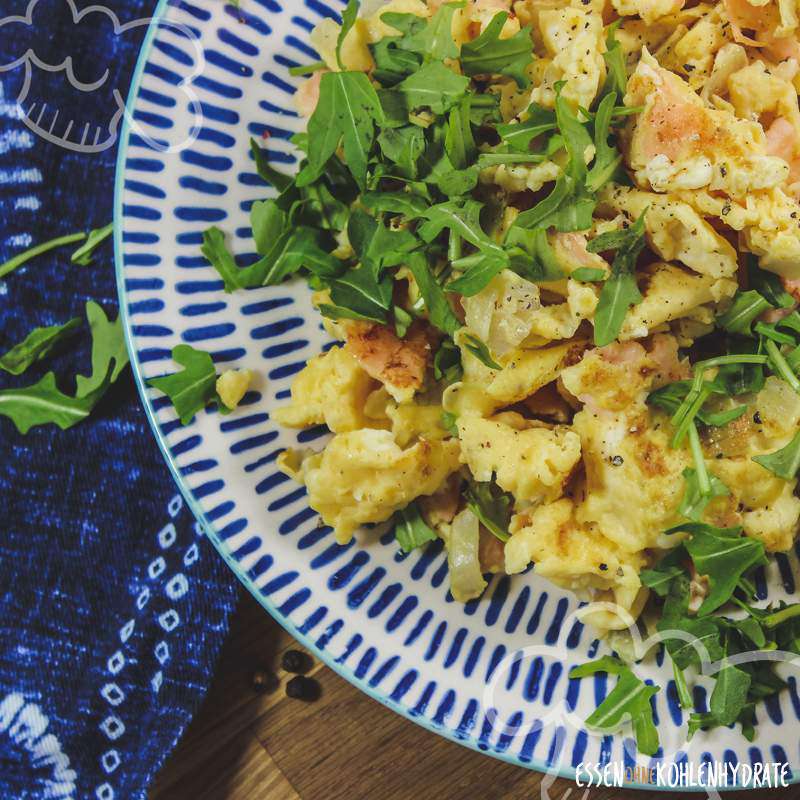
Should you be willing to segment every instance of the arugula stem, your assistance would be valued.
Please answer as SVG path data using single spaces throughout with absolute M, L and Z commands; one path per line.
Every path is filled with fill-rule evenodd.
M 786 621 L 795 617 L 800 616 L 800 604 L 796 604 L 775 612 L 763 618 L 762 623 L 763 626 L 769 628 L 774 628 Z
M 675 683 L 680 706 L 685 710 L 689 710 L 694 708 L 694 703 L 690 693 L 682 670 L 673 661 L 672 664 Z
M 800 344 L 798 346 L 788 353 L 787 353 L 785 357 L 788 365 L 793 371 L 797 371 L 800 367 Z
M 483 153 L 478 156 L 479 167 L 485 167 L 497 164 L 516 163 L 536 163 L 544 161 L 546 157 L 544 154 L 536 153 L 525 154 L 519 153 Z
M 327 66 L 323 60 L 306 65 L 300 65 L 289 69 L 289 73 L 294 76 L 303 76 L 311 74 L 326 68 Z
M 0 278 L 4 277 L 38 256 L 67 245 L 83 241 L 87 238 L 87 233 L 81 232 L 56 238 L 33 247 L 15 256 L 0 266 Z
M 744 591 L 747 596 L 751 598 L 755 596 L 756 591 L 756 587 L 748 578 L 742 577 L 739 581 L 739 588 Z
M 672 448 L 677 448 L 681 444 L 694 420 L 711 393 L 709 389 L 705 387 L 698 392 L 679 425 L 674 434 L 671 443 Z
M 448 261 L 452 264 L 457 261 L 462 257 L 463 245 L 462 237 L 455 231 L 451 230 L 450 235 L 448 249 Z
M 695 370 L 699 369 L 703 370 L 715 367 L 730 365 L 747 364 L 766 365 L 769 359 L 765 356 L 756 354 L 736 354 L 730 355 L 720 356 L 698 362 L 694 366 Z
M 691 421 L 688 428 L 688 433 L 691 451 L 695 463 L 695 467 L 700 491 L 703 496 L 710 496 L 712 488 L 710 478 L 707 470 L 699 436 L 695 422 Z
M 796 393 L 800 394 L 800 380 L 791 369 L 783 355 L 774 341 L 770 339 L 765 339 L 765 346 L 771 363 L 775 371 Z
M 86 264 L 91 263 L 91 257 L 95 250 L 107 239 L 113 234 L 113 221 L 102 228 L 90 232 L 87 239 L 82 246 L 75 251 L 71 257 L 72 263 Z
M 700 393 L 702 388 L 704 373 L 704 368 L 696 368 L 690 389 L 683 401 L 673 415 L 670 421 L 675 428 L 679 427 L 686 418 L 696 399 Z

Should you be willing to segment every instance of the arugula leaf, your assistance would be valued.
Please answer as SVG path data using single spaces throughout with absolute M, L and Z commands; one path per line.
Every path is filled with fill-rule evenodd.
M 716 322 L 722 328 L 731 333 L 747 336 L 753 336 L 752 324 L 763 312 L 771 308 L 770 303 L 755 290 L 737 292 L 732 305 L 726 313 L 717 317 Z
M 444 380 L 448 385 L 461 380 L 463 373 L 461 361 L 461 352 L 451 339 L 445 338 L 442 342 L 434 357 L 433 365 L 434 369 L 434 376 L 437 381 Z
M 527 68 L 533 61 L 533 42 L 530 27 L 526 27 L 511 37 L 502 39 L 500 35 L 508 17 L 508 12 L 502 11 L 496 14 L 484 31 L 475 40 L 465 43 L 462 47 L 460 60 L 462 69 L 466 75 L 474 76 L 481 75 L 505 75 L 514 79 L 521 90 L 531 85 L 526 72 Z
M 607 274 L 605 269 L 597 268 L 582 267 L 572 271 L 569 275 L 569 278 L 582 282 L 601 282 L 606 280 Z
M 527 109 L 527 119 L 519 123 L 507 123 L 496 126 L 496 131 L 503 141 L 513 152 L 528 153 L 532 142 L 535 138 L 554 131 L 558 128 L 555 112 L 551 110 L 534 103 Z
M 764 544 L 760 541 L 749 537 L 741 536 L 741 528 L 719 529 L 709 525 L 696 524 L 692 529 L 692 536 L 685 544 L 686 549 L 693 561 L 698 574 L 707 576 L 709 583 L 709 592 L 697 612 L 698 617 L 706 616 L 729 600 L 743 574 L 755 566 L 766 563 Z
M 718 412 L 701 411 L 697 416 L 705 425 L 715 427 L 723 427 L 734 421 L 744 415 L 750 408 L 746 405 L 742 405 L 726 411 Z
M 424 18 L 411 13 L 394 12 L 386 11 L 380 15 L 381 21 L 403 34 L 401 37 L 394 37 L 397 41 L 399 46 L 409 50 L 416 50 L 419 46 L 419 41 L 415 39 L 427 27 L 428 21 Z
M 71 262 L 84 266 L 90 265 L 93 261 L 93 255 L 98 246 L 113 234 L 113 222 L 101 228 L 90 231 L 86 240 L 83 245 L 74 252 L 71 257 Z
M 361 264 L 365 266 L 378 278 L 384 267 L 395 266 L 405 261 L 408 254 L 419 246 L 419 240 L 410 231 L 402 229 L 392 230 L 363 212 L 357 210 L 352 214 L 347 227 L 350 242 Z
M 694 708 L 694 703 L 691 695 L 688 689 L 683 671 L 672 661 L 674 679 L 680 706 L 685 710 L 689 710 Z
M 35 363 L 47 357 L 56 347 L 73 333 L 80 326 L 81 322 L 79 318 L 75 318 L 62 325 L 36 328 L 29 333 L 24 340 L 13 347 L 0 358 L 0 369 L 14 375 L 20 375 Z
M 699 485 L 697 469 L 688 468 L 682 473 L 685 480 L 685 491 L 678 510 L 680 514 L 694 521 L 700 521 L 707 505 L 715 498 L 730 495 L 730 491 L 721 480 L 712 474 L 709 474 L 711 489 L 709 493 L 703 493 Z
M 318 180 L 300 189 L 292 186 L 274 200 L 278 207 L 289 215 L 294 223 L 329 231 L 333 237 L 346 225 L 350 212 L 350 206 L 358 196 L 359 190 L 348 169 L 335 155 L 329 161 L 324 175 Z
M 276 285 L 303 268 L 320 277 L 329 278 L 339 274 L 343 268 L 343 263 L 320 248 L 315 231 L 307 227 L 296 227 L 291 224 L 289 216 L 278 207 L 274 200 L 253 203 L 251 218 L 256 247 L 263 257 L 247 267 L 240 268 L 227 247 L 224 233 L 214 225 L 204 232 L 201 252 L 222 277 L 225 291 L 230 293 L 238 289 L 247 289 L 267 285 Z
M 128 358 L 120 319 L 110 323 L 99 305 L 90 300 L 85 307 L 93 338 L 92 357 L 92 376 L 77 376 L 76 396 L 69 396 L 58 389 L 55 376 L 52 372 L 46 374 L 39 382 L 32 386 L 0 391 L 0 415 L 9 417 L 21 433 L 25 434 L 33 427 L 46 424 L 55 424 L 63 430 L 67 429 L 87 418 L 128 363 Z
M 91 376 L 76 376 L 76 398 L 82 398 L 94 395 L 107 378 L 109 386 L 116 381 L 129 362 L 121 316 L 112 321 L 108 319 L 102 308 L 94 301 L 87 301 L 85 309 L 92 336 L 92 352 L 91 356 L 92 370 Z
M 587 191 L 583 182 L 578 180 L 563 171 L 556 180 L 554 187 L 550 194 L 535 206 L 519 215 L 511 229 L 520 228 L 532 229 L 538 227 L 554 227 L 560 232 L 566 232 L 589 229 L 592 224 L 593 214 L 596 204 L 594 197 Z
M 594 143 L 584 123 L 579 120 L 576 114 L 562 94 L 563 81 L 556 86 L 555 110 L 558 128 L 564 139 L 565 146 L 570 157 L 568 171 L 576 181 L 581 182 L 585 180 L 588 174 L 588 170 L 585 160 L 587 151 Z
M 593 713 L 586 720 L 587 727 L 604 732 L 612 732 L 618 730 L 625 720 L 630 718 L 634 731 L 638 750 L 646 755 L 654 755 L 659 745 L 658 733 L 654 723 L 650 699 L 661 690 L 659 686 L 645 684 L 629 669 L 619 672 L 619 679 L 615 687 Z
M 520 228 L 526 229 L 547 228 L 554 224 L 554 219 L 560 207 L 567 199 L 572 191 L 574 183 L 565 173 L 561 173 L 558 177 L 550 194 L 531 208 L 518 215 L 511 229 Z
M 748 253 L 747 264 L 748 286 L 760 294 L 775 308 L 792 308 L 795 302 L 792 296 L 785 291 L 778 275 L 762 269 L 758 266 L 758 260 L 756 256 Z
M 673 577 L 669 585 L 664 601 L 661 618 L 656 625 L 657 630 L 664 635 L 664 644 L 672 659 L 680 669 L 685 669 L 690 665 L 700 665 L 700 645 L 707 650 L 709 660 L 714 661 L 721 659 L 724 655 L 720 634 L 718 618 L 709 616 L 701 619 L 688 615 L 690 592 L 690 577 L 684 572 Z M 666 533 L 703 527 L 702 523 L 688 523 Z M 680 544 L 673 559 L 678 562 L 686 553 L 684 546 Z M 681 637 L 668 635 L 674 631 L 685 635 Z M 664 562 L 677 567 L 665 558 Z
M 725 364 L 719 368 L 714 383 L 722 387 L 725 394 L 732 396 L 750 393 L 757 393 L 763 388 L 765 381 L 764 369 L 761 364 L 747 362 L 743 360 L 742 362 Z M 741 355 L 747 357 L 758 354 L 759 348 L 758 344 L 749 339 L 739 339 L 735 340 L 729 340 L 726 348 L 729 355 Z M 734 354 L 734 349 L 740 351 Z
M 722 617 L 723 625 L 730 631 L 735 631 L 741 639 L 746 639 L 757 647 L 762 649 L 766 644 L 766 637 L 760 622 L 753 617 L 747 617 L 743 619 L 732 619 Z
M 376 66 L 372 76 L 384 86 L 391 87 L 396 85 L 418 69 L 421 63 L 421 59 L 417 54 L 398 47 L 398 37 L 386 37 L 370 47 Z
M 363 191 L 366 187 L 366 178 L 369 155 L 375 136 L 375 125 L 384 122 L 384 112 L 377 94 L 365 72 L 328 72 L 323 75 L 320 85 L 320 100 L 308 124 L 308 164 L 296 178 L 297 187 L 307 186 L 318 178 L 324 171 L 328 161 L 342 143 L 346 164 L 357 184 Z
M 401 339 L 405 337 L 409 328 L 413 322 L 413 317 L 404 309 L 398 306 L 394 306 L 393 311 L 396 335 Z
M 773 453 L 754 457 L 751 459 L 783 480 L 790 480 L 796 477 L 800 464 L 800 431 L 789 444 Z
M 612 93 L 605 96 L 598 106 L 594 121 L 594 135 L 595 155 L 593 165 L 587 176 L 587 187 L 591 192 L 596 192 L 610 180 L 617 171 L 622 161 L 622 155 L 616 147 L 609 145 L 608 141 L 611 134 L 610 128 L 615 109 L 617 94 Z
M 429 527 L 422 517 L 417 502 L 413 502 L 404 509 L 396 513 L 394 518 L 395 524 L 395 539 L 403 552 L 408 553 L 437 538 L 436 532 Z
M 468 95 L 455 107 L 451 110 L 446 128 L 445 149 L 451 163 L 457 170 L 463 170 L 473 163 L 477 155 L 477 150 L 471 127 L 470 108 L 470 99 Z
M 453 38 L 452 32 L 453 16 L 458 9 L 464 8 L 466 4 L 465 0 L 459 0 L 459 2 L 451 2 L 441 5 L 425 27 L 417 34 L 407 38 L 404 44 L 405 48 L 414 48 L 424 56 L 425 61 L 455 59 L 459 57 L 460 48 Z
M 502 115 L 500 111 L 500 94 L 478 94 L 471 96 L 470 112 L 472 124 L 477 126 L 486 125 L 495 125 L 502 122 Z
M 464 337 L 464 345 L 467 350 L 487 367 L 494 370 L 501 370 L 502 366 L 493 359 L 486 344 L 472 334 L 466 334 Z
M 441 417 L 443 428 L 453 437 L 458 437 L 459 433 L 457 425 L 457 416 L 454 414 L 449 412 L 443 411 Z
M 435 61 L 424 65 L 418 72 L 414 73 L 397 85 L 396 90 L 403 94 L 410 109 L 429 107 L 434 114 L 445 114 L 465 97 L 469 83 L 469 78 L 458 75 L 448 68 L 440 61 Z
M 625 232 L 625 237 L 619 243 L 617 252 L 613 261 L 611 275 L 603 285 L 595 314 L 594 331 L 594 343 L 599 347 L 607 345 L 616 340 L 621 330 L 626 315 L 630 306 L 642 302 L 643 298 L 638 288 L 634 274 L 636 261 L 645 244 L 644 233 L 645 212 Z M 591 241 L 592 247 L 603 247 L 603 235 Z
M 175 347 L 172 352 L 172 359 L 184 368 L 181 372 L 148 380 L 147 384 L 169 396 L 182 425 L 187 425 L 192 422 L 196 414 L 217 399 L 216 390 L 217 372 L 210 354 L 195 349 L 188 345 L 182 344 Z
M 286 228 L 286 215 L 274 201 L 256 201 L 251 205 L 250 219 L 253 236 L 257 252 L 261 255 L 267 254 L 276 240 L 282 236 Z
M 212 226 L 203 233 L 203 245 L 201 249 L 202 254 L 211 264 L 223 279 L 225 293 L 231 293 L 236 290 L 245 287 L 241 277 L 241 270 L 236 263 L 225 242 L 225 235 L 218 227 Z
M 730 725 L 736 721 L 747 699 L 751 681 L 750 676 L 742 670 L 732 665 L 727 665 L 716 676 L 716 683 L 712 692 L 709 705 L 710 711 L 718 725 Z
M 383 324 L 387 323 L 387 315 L 392 303 L 392 279 L 388 276 L 379 279 L 369 266 L 364 264 L 354 269 L 349 270 L 340 277 L 330 282 L 330 292 L 332 301 L 339 309 L 339 317 L 345 317 L 345 309 L 357 315 L 348 318 L 368 320 Z M 319 308 L 327 316 L 331 316 L 327 304 Z
M 510 267 L 519 274 L 534 282 L 546 282 L 560 280 L 567 277 L 560 265 L 547 236 L 547 231 L 543 228 L 528 230 L 516 228 L 510 231 L 506 241 L 510 258 Z
M 509 493 L 503 492 L 494 482 L 481 482 L 470 480 L 465 493 L 468 507 L 475 515 L 488 531 L 503 543 L 507 542 L 510 537 L 508 529 L 511 517 L 513 504 L 513 498 Z
M 278 192 L 282 194 L 295 184 L 293 178 L 275 169 L 271 166 L 265 153 L 255 139 L 251 137 L 250 142 L 251 153 L 253 157 L 258 175 L 266 182 L 273 186 Z
M 509 258 L 504 253 L 490 254 L 480 253 L 476 255 L 477 262 L 466 271 L 463 275 L 447 284 L 445 288 L 448 292 L 457 293 L 467 297 L 474 296 L 489 284 L 493 278 L 509 265 Z M 467 260 L 462 259 L 461 263 Z
M 440 170 L 435 173 L 436 181 L 437 186 L 442 193 L 451 197 L 464 195 L 473 190 L 477 185 L 479 177 L 480 169 L 479 165 L 474 165 L 463 170 Z M 445 162 L 444 158 L 440 165 L 443 167 Z M 448 164 L 450 159 L 446 159 Z
M 344 319 L 373 322 L 386 323 L 385 317 L 377 318 L 371 316 L 367 316 L 347 307 L 326 303 L 320 303 L 317 307 L 321 315 L 332 320 L 336 321 Z
M 348 34 L 355 24 L 357 19 L 360 4 L 358 0 L 348 0 L 347 6 L 342 14 L 342 25 L 337 38 L 336 51 L 336 59 L 340 70 L 345 71 L 346 67 L 343 62 L 341 56 L 342 47 Z
M 36 385 L 17 389 L 8 389 L 0 391 L 0 415 L 10 418 L 22 435 L 27 434 L 31 428 L 47 424 L 54 424 L 63 430 L 67 430 L 88 417 L 110 385 L 110 368 L 92 392 L 80 397 L 71 397 L 58 390 L 54 373 L 48 372 Z
M 621 44 L 616 38 L 616 32 L 623 20 L 619 19 L 606 28 L 606 51 L 603 56 L 607 69 L 606 92 L 615 92 L 621 97 L 625 95 L 628 80 L 624 54 Z
M 569 679 L 578 679 L 590 676 L 599 672 L 619 675 L 630 668 L 618 658 L 613 656 L 605 655 L 598 659 L 575 667 L 570 670 L 569 675 Z
M 747 696 L 750 701 L 746 706 L 754 707 L 753 701 L 759 701 L 777 695 L 790 685 L 774 672 L 771 664 L 741 664 L 740 669 L 746 672 L 750 677 L 750 685 Z M 742 722 L 739 714 L 736 720 Z
M 378 137 L 378 142 L 384 158 L 392 162 L 396 167 L 400 176 L 414 180 L 418 177 L 418 163 L 420 158 L 425 151 L 427 145 L 423 129 L 415 125 L 407 125 L 396 128 L 387 128 L 381 131 Z
M 651 569 L 645 569 L 640 572 L 640 579 L 643 585 L 649 588 L 661 597 L 666 597 L 670 592 L 674 579 L 686 574 L 683 562 L 689 559 L 684 547 L 679 545 L 670 551 L 663 557 Z
M 596 346 L 602 347 L 615 341 L 619 335 L 626 315 L 631 306 L 642 302 L 643 298 L 638 288 L 634 275 L 628 272 L 621 272 L 610 276 L 603 286 L 595 314 L 594 342 Z
M 416 195 L 401 191 L 399 192 L 369 192 L 362 195 L 361 201 L 365 207 L 374 212 L 387 212 L 401 214 L 411 221 L 423 215 L 429 206 L 424 199 Z
M 427 220 L 419 228 L 417 232 L 424 241 L 430 243 L 444 230 L 448 229 L 456 233 L 466 241 L 478 248 L 499 251 L 500 249 L 483 230 L 480 219 L 483 204 L 473 198 L 466 198 L 462 200 L 452 200 L 430 207 L 422 216 Z
M 451 337 L 462 325 L 454 313 L 441 286 L 432 273 L 426 256 L 421 253 L 414 253 L 407 260 L 407 264 L 414 277 L 424 301 L 431 324 Z

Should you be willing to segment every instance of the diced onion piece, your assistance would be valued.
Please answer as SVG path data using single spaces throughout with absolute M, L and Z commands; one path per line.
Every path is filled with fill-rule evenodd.
M 478 519 L 468 508 L 457 515 L 453 521 L 449 540 L 448 559 L 451 593 L 457 602 L 466 602 L 481 595 L 486 586 L 481 570 L 479 558 L 479 544 L 480 540 Z
M 756 405 L 765 426 L 769 428 L 772 433 L 784 433 L 796 430 L 800 419 L 800 396 L 792 390 L 788 384 L 773 376 L 769 376 L 766 381 L 764 387 L 758 395 L 756 401 Z

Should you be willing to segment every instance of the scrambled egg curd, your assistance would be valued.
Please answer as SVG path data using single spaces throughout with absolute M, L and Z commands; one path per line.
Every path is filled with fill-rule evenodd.
M 344 544 L 362 524 L 407 521 L 406 509 L 415 508 L 414 523 L 440 537 L 450 555 L 452 596 L 463 602 L 480 595 L 487 571 L 543 577 L 590 600 L 608 601 L 589 617 L 600 631 L 628 628 L 649 597 L 639 575 L 687 537 L 687 532 L 666 533 L 689 519 L 726 529 L 738 526 L 772 552 L 790 549 L 800 524 L 796 471 L 754 461 L 791 446 L 800 428 L 800 386 L 777 363 L 798 367 L 779 323 L 792 318 L 800 292 L 800 57 L 798 3 L 781 0 L 517 0 L 468 0 L 457 5 L 449 21 L 452 40 L 460 46 L 476 41 L 503 11 L 502 41 L 529 31 L 535 56 L 521 81 L 502 74 L 477 77 L 470 91 L 497 97 L 502 126 L 532 126 L 532 107 L 546 121 L 528 137 L 537 158 L 484 159 L 475 190 L 498 212 L 484 222 L 487 252 L 569 172 L 563 141 L 544 146 L 562 120 L 559 101 L 591 127 L 615 62 L 624 66 L 615 129 L 620 158 L 598 186 L 590 225 L 569 229 L 557 222 L 546 228 L 544 244 L 558 273 L 538 279 L 506 263 L 477 291 L 445 295 L 461 327 L 448 340 L 428 322 L 417 270 L 403 269 L 392 301 L 407 323 L 388 325 L 344 314 L 325 323 L 339 343 L 311 360 L 293 382 L 290 402 L 273 416 L 292 429 L 323 424 L 334 434 L 321 452 L 287 451 L 280 456 L 280 469 L 307 487 L 309 503 Z M 319 99 L 320 75 L 345 69 L 373 74 L 375 46 L 398 34 L 399 14 L 428 19 L 444 5 L 438 0 L 393 0 L 363 5 L 361 16 L 340 43 L 339 26 L 326 19 L 311 37 L 326 69 L 311 76 L 298 94 L 299 109 L 311 116 Z M 612 342 L 598 344 L 598 327 L 607 323 L 602 287 L 621 270 L 614 242 L 642 218 L 644 250 L 631 258 L 630 293 Z M 738 392 L 724 365 L 695 370 L 716 335 L 755 336 L 767 337 L 737 351 L 726 345 L 711 353 L 778 353 L 748 368 L 761 375 Z M 440 260 L 452 280 L 466 272 L 465 259 L 444 246 Z M 680 405 L 685 398 L 698 417 L 679 435 Z M 424 131 L 433 117 L 423 109 L 409 116 Z M 760 304 L 751 295 L 755 274 L 767 300 Z M 598 156 L 596 141 L 584 151 L 587 166 Z M 340 251 L 353 254 L 346 230 L 339 239 Z M 456 75 L 467 68 L 454 57 L 445 61 Z M 393 224 L 398 231 L 413 224 L 398 216 Z M 332 302 L 325 289 L 317 297 L 319 305 Z M 484 142 L 481 153 L 498 152 Z

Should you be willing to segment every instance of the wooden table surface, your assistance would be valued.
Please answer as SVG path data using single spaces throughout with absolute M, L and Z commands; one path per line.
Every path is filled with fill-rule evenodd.
M 546 794 L 542 792 L 543 775 L 487 757 L 430 733 L 368 698 L 318 661 L 311 672 L 322 686 L 322 697 L 314 704 L 288 698 L 283 688 L 289 677 L 279 669 L 282 652 L 299 646 L 250 596 L 244 593 L 219 662 L 216 676 L 203 706 L 151 790 L 150 800 L 404 800 L 539 800 L 578 800 L 584 797 L 572 781 L 556 779 Z M 591 790 L 585 800 L 674 800 L 679 794 L 663 792 L 641 792 L 611 788 Z M 252 674 L 262 666 L 278 672 L 282 685 L 271 694 L 257 694 L 252 687 Z M 763 790 L 734 795 L 749 800 L 800 800 L 800 785 L 784 790 Z

